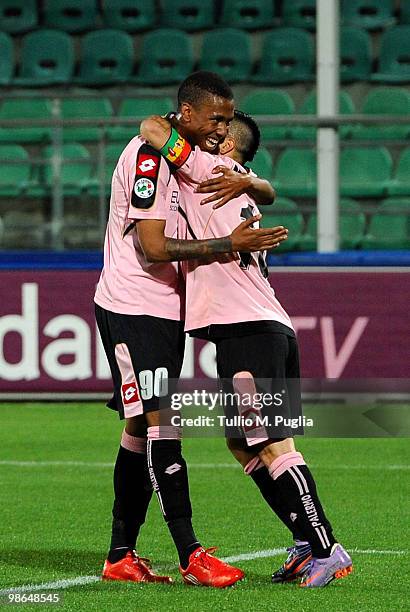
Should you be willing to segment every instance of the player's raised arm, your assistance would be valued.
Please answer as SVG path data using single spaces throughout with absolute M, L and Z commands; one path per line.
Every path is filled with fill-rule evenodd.
M 269 205 L 273 203 L 275 199 L 275 191 L 271 184 L 266 180 L 249 173 L 244 174 L 236 171 L 225 166 L 219 165 L 212 170 L 212 174 L 219 174 L 219 176 L 201 182 L 196 189 L 197 193 L 213 194 L 201 201 L 202 205 L 215 202 L 213 209 L 219 208 L 234 198 L 246 193 L 259 205 Z
M 268 250 L 274 248 L 287 238 L 287 229 L 282 226 L 262 229 L 252 229 L 252 224 L 260 219 L 261 215 L 256 215 L 244 221 L 232 231 L 230 235 L 215 239 L 197 240 L 184 240 L 168 238 L 164 235 L 165 222 L 160 220 L 140 220 L 137 224 L 138 239 L 148 262 L 155 263 L 193 259 L 199 259 L 222 253 L 253 252 Z

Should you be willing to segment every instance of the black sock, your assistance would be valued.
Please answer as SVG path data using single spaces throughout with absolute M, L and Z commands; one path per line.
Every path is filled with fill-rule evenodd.
M 258 487 L 263 497 L 273 511 L 284 524 L 291 532 L 294 540 L 305 541 L 304 534 L 300 528 L 297 520 L 292 520 L 289 513 L 286 510 L 286 502 L 282 498 L 277 486 L 276 485 L 276 481 L 272 479 L 266 466 L 261 467 L 253 470 L 250 475 L 255 483 Z
M 333 535 L 331 526 L 325 514 L 317 493 L 315 482 L 311 473 L 307 465 L 292 465 L 276 478 L 275 482 L 283 500 L 286 501 L 288 513 L 295 514 L 304 535 L 303 539 L 308 541 L 311 546 L 313 556 L 320 558 L 329 557 L 332 546 L 336 541 Z
M 161 509 L 177 549 L 181 567 L 185 569 L 188 564 L 190 554 L 200 545 L 194 533 L 191 521 L 192 515 L 192 510 L 190 501 L 187 468 L 181 452 L 181 442 L 177 439 L 152 439 L 148 438 L 147 453 L 149 470 L 153 487 L 157 494 Z
M 136 541 L 141 527 L 145 520 L 148 507 L 152 494 L 152 487 L 149 477 L 146 458 L 145 454 L 130 451 L 120 446 L 114 470 L 114 484 L 115 498 L 112 512 L 113 516 L 111 544 L 108 559 L 111 563 L 117 562 L 127 554 L 128 550 L 133 550 L 136 546 Z

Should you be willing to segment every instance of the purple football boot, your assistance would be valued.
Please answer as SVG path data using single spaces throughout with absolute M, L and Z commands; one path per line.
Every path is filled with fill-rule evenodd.
M 349 555 L 343 547 L 339 544 L 335 543 L 332 548 L 330 557 L 324 558 L 312 558 L 307 567 L 300 584 L 301 587 L 310 588 L 316 588 L 325 586 L 335 579 L 344 578 L 352 572 L 352 561 Z

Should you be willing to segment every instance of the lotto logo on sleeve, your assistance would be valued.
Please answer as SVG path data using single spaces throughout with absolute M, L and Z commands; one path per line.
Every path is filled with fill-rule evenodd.
M 137 162 L 137 170 L 138 174 L 148 177 L 156 177 L 157 173 L 157 168 L 159 160 L 154 158 L 155 157 L 145 154 L 139 154 Z
M 140 400 L 137 384 L 134 381 L 133 383 L 123 384 L 121 388 L 123 402 L 125 406 L 126 405 L 136 402 Z

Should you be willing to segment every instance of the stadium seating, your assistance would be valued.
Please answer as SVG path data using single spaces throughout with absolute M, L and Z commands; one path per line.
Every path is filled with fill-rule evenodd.
M 161 19 L 161 26 L 176 28 L 188 31 L 195 31 L 214 27 L 214 9 L 213 2 L 205 2 L 202 0 L 162 0 L 161 5 L 162 10 Z
M 36 0 L 0 0 L 0 27 L 1 31 L 8 32 L 14 34 L 19 34 L 27 31 L 35 27 L 38 19 L 37 8 L 37 4 Z
M 290 136 L 295 139 L 303 139 L 313 140 L 316 136 L 316 128 L 308 126 L 299 126 L 290 128 Z M 354 104 L 348 92 L 344 91 L 339 91 L 339 113 L 343 115 L 348 115 L 355 112 Z M 316 91 L 312 91 L 304 101 L 298 113 L 306 115 L 316 115 L 317 96 Z M 351 126 L 345 125 L 340 127 L 340 134 L 342 138 L 349 138 L 351 131 Z
M 21 51 L 21 67 L 20 76 L 14 79 L 14 85 L 31 86 L 53 85 L 69 82 L 72 76 L 74 68 L 74 52 L 72 40 L 67 33 L 55 30 L 40 30 L 27 34 L 23 40 Z
M 272 26 L 274 14 L 273 2 L 262 0 L 223 0 L 223 6 L 220 21 L 220 25 L 240 28 L 247 30 L 253 30 L 270 27 Z
M 392 170 L 392 159 L 388 150 L 383 147 L 362 148 L 356 147 L 350 147 L 345 149 L 341 152 L 340 161 L 340 191 L 343 196 L 364 197 L 379 197 L 385 194 L 391 178 Z
M 296 28 L 278 28 L 266 34 L 263 43 L 262 53 L 260 65 L 253 79 L 254 82 L 264 84 L 274 84 L 300 82 L 305 82 L 313 80 L 313 67 L 314 61 L 313 44 L 313 40 L 310 34 L 304 30 Z
M 91 98 L 83 97 L 81 98 L 66 98 L 61 101 L 61 117 L 64 119 L 85 119 L 87 118 L 94 119 L 98 118 L 103 119 L 109 118 L 114 114 L 110 100 L 103 98 Z M 67 142 L 91 142 L 99 139 L 102 132 L 102 128 L 94 126 L 83 126 L 79 127 L 63 127 L 63 139 Z
M 393 13 L 394 7 L 394 0 L 342 0 L 342 19 L 344 24 L 362 27 L 371 30 L 383 28 L 390 26 L 395 22 Z
M 372 62 L 371 41 L 370 36 L 365 30 L 355 27 L 346 27 L 341 27 L 340 38 L 340 54 L 341 58 L 340 67 L 340 76 L 342 82 L 366 81 L 370 79 L 372 67 Z
M 362 211 L 360 204 L 353 200 L 349 199 L 341 199 L 340 204 L 339 229 L 340 243 L 340 249 L 354 249 L 360 246 L 364 235 L 366 220 L 365 215 Z M 308 219 L 305 234 L 300 238 L 299 245 L 300 250 L 315 250 L 317 247 L 317 213 L 315 212 L 310 214 Z
M 44 0 L 44 17 L 45 25 L 49 27 L 64 30 L 68 32 L 79 32 L 96 29 L 97 21 L 97 0 Z
M 302 235 L 303 223 L 303 217 L 298 208 L 296 202 L 284 197 L 279 197 L 271 207 L 264 207 L 261 225 L 264 227 L 273 227 L 283 225 L 289 229 L 289 234 L 288 239 L 281 244 L 280 251 L 291 251 L 296 249 Z
M 46 244 L 46 237 L 47 225 L 42 211 L 35 209 L 28 209 L 25 206 L 25 210 L 10 210 L 5 213 L 3 218 L 4 228 L 4 233 L 2 243 L 3 248 L 13 249 L 17 248 L 21 249 L 44 248 Z
M 252 65 L 251 60 L 251 42 L 248 34 L 238 29 L 228 28 L 221 29 L 205 33 L 203 43 L 199 68 L 202 70 L 209 70 L 217 73 L 229 82 L 239 82 L 248 79 L 251 72 Z
M 64 196 L 78 196 L 88 185 L 91 175 L 91 170 L 90 155 L 87 149 L 83 145 L 74 143 L 70 143 L 62 145 L 61 182 Z M 42 169 L 41 173 L 43 177 L 46 190 L 51 190 L 54 183 L 54 172 L 51 160 L 55 150 L 52 146 L 47 146 L 43 152 L 45 158 L 48 162 Z
M 379 206 L 374 214 L 371 218 L 368 231 L 366 235 L 363 239 L 363 248 L 368 249 L 410 249 L 410 199 L 387 199 Z
M 382 38 L 379 65 L 379 72 L 372 75 L 372 79 L 380 82 L 395 83 L 410 82 L 410 26 L 402 25 L 390 29 L 384 33 Z
M 389 195 L 406 195 L 410 196 L 410 146 L 409 148 L 404 149 L 399 159 L 393 178 L 388 187 L 387 191 Z
M 282 11 L 283 23 L 286 26 L 303 28 L 309 30 L 314 30 L 316 27 L 316 0 L 284 0 Z
M 176 29 L 160 29 L 145 35 L 143 42 L 141 58 L 141 64 L 138 76 L 132 80 L 142 85 L 163 85 L 177 83 L 185 78 L 192 70 L 194 62 L 193 54 L 192 41 L 190 37 L 184 32 Z
M 4 32 L 0 32 L 0 85 L 8 85 L 12 79 L 14 67 L 14 55 L 12 39 L 8 34 Z
M 102 13 L 104 27 L 125 30 L 129 32 L 138 32 L 151 29 L 155 26 L 157 16 L 156 11 L 155 3 L 145 0 L 105 0 L 102 4 L 103 15 Z
M 257 176 L 261 176 L 260 177 L 270 181 L 273 176 L 273 162 L 272 157 L 270 153 L 265 147 L 261 146 L 258 150 L 253 160 L 247 164 Z
M 50 120 L 52 116 L 51 102 L 45 99 L 35 98 L 10 98 L 3 101 L 0 107 L 0 120 L 5 119 L 46 119 Z M 4 127 L 0 128 L 0 142 L 8 142 L 12 143 L 21 142 L 32 143 L 43 142 L 49 139 L 50 133 L 50 128 L 44 127 L 32 127 Z
M 275 172 L 274 185 L 278 193 L 288 196 L 311 197 L 315 197 L 317 184 L 316 155 L 313 149 L 289 148 L 280 154 L 276 163 Z
M 410 3 L 405 1 L 402 1 L 400 5 L 400 23 L 403 24 L 409 25 L 410 23 Z
M 171 98 L 167 97 L 152 97 L 144 98 L 130 98 L 123 100 L 120 106 L 118 116 L 126 118 L 137 117 L 146 117 L 153 114 L 164 115 L 173 110 L 174 106 Z M 110 140 L 115 141 L 127 142 L 138 133 L 139 125 L 139 121 L 135 120 L 135 125 L 127 126 L 115 126 L 107 128 L 107 135 Z
M 250 114 L 257 120 L 258 115 L 273 115 L 277 114 L 284 115 L 291 115 L 294 111 L 294 104 L 292 99 L 288 93 L 282 90 L 266 89 L 260 89 L 250 93 L 240 101 L 239 109 Z M 288 126 L 259 126 L 263 140 L 280 139 L 286 138 L 289 130 Z
M 410 92 L 403 88 L 381 88 L 383 87 L 370 90 L 363 103 L 362 110 L 363 114 L 376 115 L 410 115 Z M 407 138 L 410 134 L 410 118 L 409 125 L 401 124 L 394 125 L 394 119 L 389 119 L 388 125 L 380 125 L 366 126 L 358 125 L 352 128 L 352 137 L 358 139 L 382 139 Z
M 100 174 L 100 168 L 97 166 L 93 175 L 87 183 L 87 191 L 91 196 L 98 197 L 100 193 L 100 185 L 103 185 L 105 193 L 108 195 L 110 191 L 112 176 L 114 170 L 120 156 L 124 148 L 123 144 L 112 143 L 107 145 L 105 151 L 105 157 L 103 169 L 103 178 Z
M 28 162 L 28 153 L 21 145 L 0 145 L 0 197 L 14 197 L 19 195 L 25 188 L 28 183 L 30 176 L 30 165 Z
M 86 34 L 82 40 L 80 73 L 75 82 L 87 85 L 100 85 L 126 82 L 132 72 L 134 55 L 132 39 L 127 33 L 120 30 L 101 30 Z

